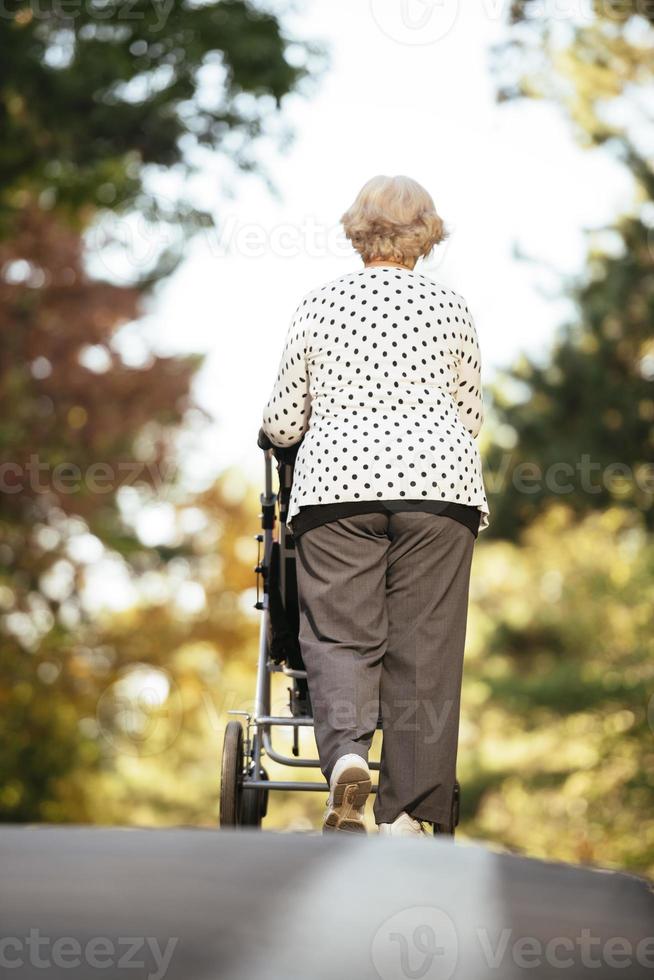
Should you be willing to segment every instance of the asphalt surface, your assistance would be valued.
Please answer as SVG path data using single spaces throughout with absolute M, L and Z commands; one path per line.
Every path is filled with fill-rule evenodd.
M 232 831 L 12 827 L 0 829 L 0 976 L 25 980 L 143 980 L 406 980 L 498 980 L 593 977 L 599 980 L 654 978 L 654 896 L 650 883 L 634 876 L 525 859 L 446 839 L 405 840 Z

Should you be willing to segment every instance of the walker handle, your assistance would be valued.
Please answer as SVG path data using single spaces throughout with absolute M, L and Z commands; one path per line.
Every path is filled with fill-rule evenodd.
M 287 447 L 280 447 L 273 444 L 262 428 L 260 428 L 256 444 L 264 451 L 271 449 L 274 456 L 278 463 L 293 465 L 302 440 L 299 442 Z
M 263 428 L 260 428 L 257 439 L 257 444 L 260 449 L 265 450 L 272 449 L 273 445 Z

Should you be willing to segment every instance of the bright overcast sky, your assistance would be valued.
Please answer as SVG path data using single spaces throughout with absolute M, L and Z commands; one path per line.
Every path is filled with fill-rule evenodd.
M 222 237 L 203 235 L 190 250 L 187 261 L 161 291 L 142 329 L 158 351 L 206 351 L 209 357 L 196 385 L 199 400 L 217 421 L 210 438 L 189 464 L 198 476 L 236 463 L 258 478 L 261 461 L 255 442 L 263 407 L 273 383 L 289 319 L 304 291 L 362 266 L 339 235 L 338 220 L 365 180 L 378 173 L 411 175 L 428 187 L 452 235 L 424 270 L 465 295 L 475 317 L 482 346 L 484 381 L 521 350 L 542 351 L 565 315 L 565 306 L 557 300 L 558 276 L 513 258 L 515 244 L 566 276 L 583 267 L 584 228 L 599 226 L 632 202 L 630 180 L 604 154 L 578 149 L 567 124 L 555 108 L 539 103 L 497 105 L 490 67 L 490 46 L 506 34 L 503 2 L 459 3 L 410 0 L 403 6 L 409 18 L 425 18 L 404 23 L 400 0 L 312 0 L 286 21 L 288 29 L 300 38 L 323 40 L 331 50 L 331 63 L 311 99 L 288 98 L 284 117 L 297 134 L 289 150 L 274 153 L 264 147 L 266 164 L 281 196 L 276 201 L 257 177 L 240 178 L 234 199 L 221 199 L 218 183 L 209 185 L 207 207 L 216 213 Z

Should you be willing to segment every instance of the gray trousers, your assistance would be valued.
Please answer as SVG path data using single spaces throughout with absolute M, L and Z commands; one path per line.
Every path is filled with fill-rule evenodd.
M 321 770 L 328 781 L 337 758 L 346 753 L 357 753 L 366 759 L 380 715 L 382 720 L 382 756 L 374 814 L 377 823 L 391 822 L 404 810 L 417 819 L 449 824 L 456 770 L 461 688 L 471 562 L 475 539 L 469 529 L 451 518 L 423 512 L 368 513 L 341 519 L 306 531 L 296 539 L 301 648 L 307 670 Z

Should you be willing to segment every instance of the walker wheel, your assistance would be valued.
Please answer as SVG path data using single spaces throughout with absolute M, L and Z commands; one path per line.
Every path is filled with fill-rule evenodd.
M 243 731 L 240 722 L 231 719 L 226 726 L 222 754 L 219 823 L 222 827 L 236 827 L 240 823 L 242 799 L 242 787 L 244 760 L 243 747 Z
M 241 824 L 244 826 L 255 827 L 260 827 L 264 816 L 266 815 L 269 791 L 259 788 L 251 790 L 242 791 L 241 814 Z M 262 767 L 259 772 L 259 779 L 268 780 L 268 775 Z M 251 776 L 254 777 L 254 770 L 251 770 Z

